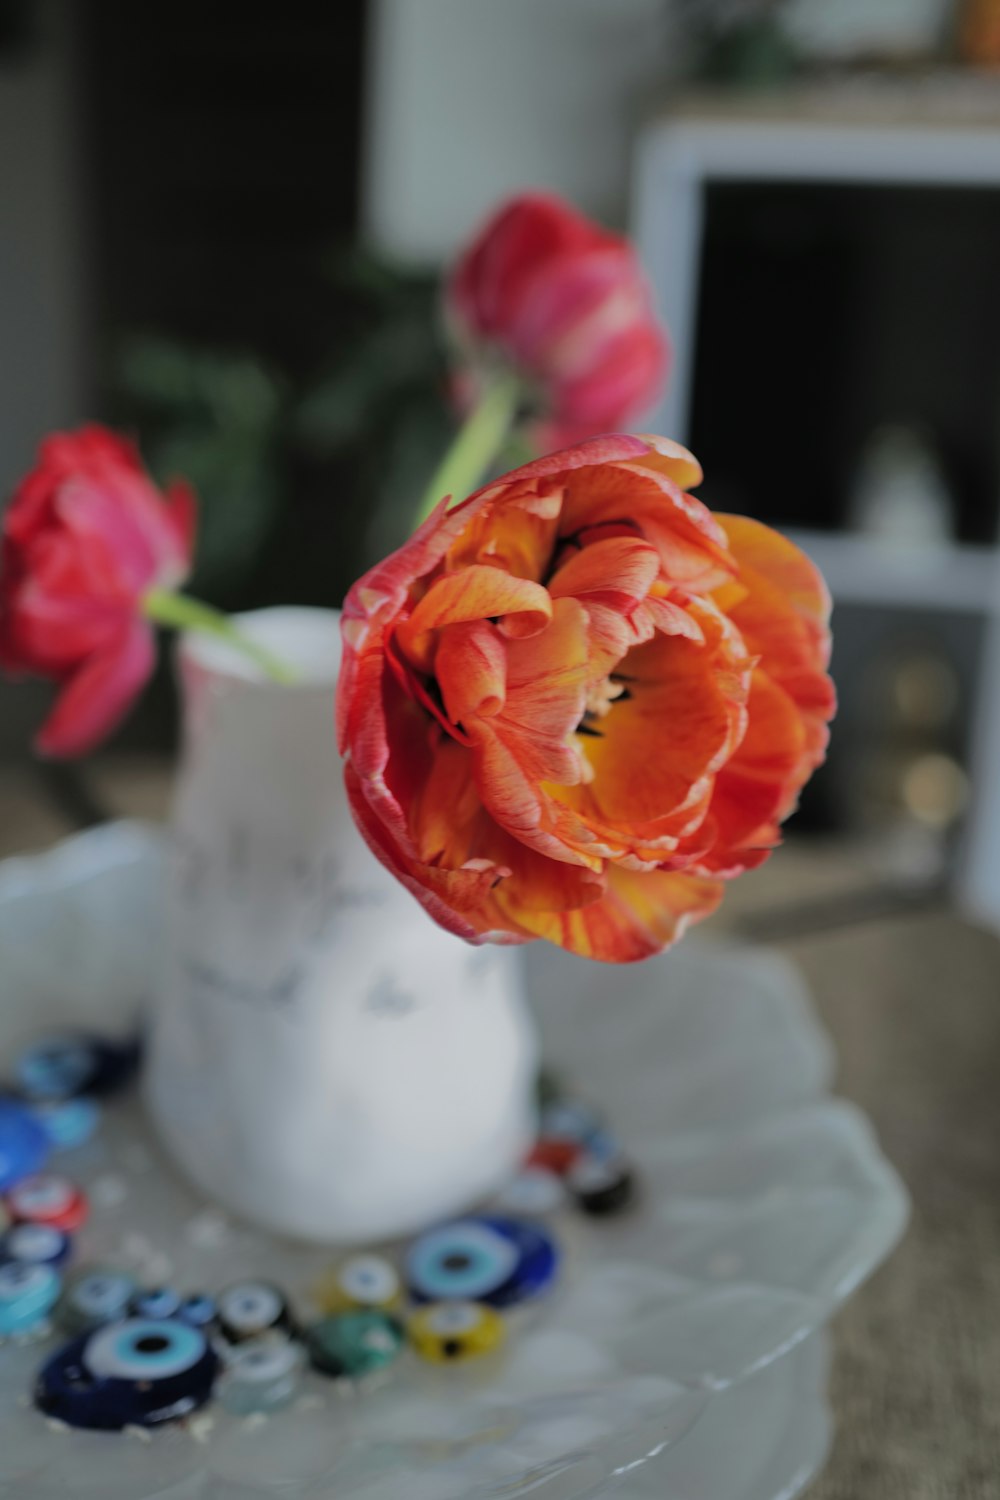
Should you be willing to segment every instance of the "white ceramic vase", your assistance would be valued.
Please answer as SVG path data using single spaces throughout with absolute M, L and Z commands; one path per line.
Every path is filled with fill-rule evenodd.
M 178 652 L 185 704 L 185 745 L 175 800 L 164 959 L 154 1000 L 146 1082 L 148 1105 L 167 1150 L 205 1192 L 240 1215 L 291 1237 L 350 1244 L 401 1235 L 470 1205 L 501 1183 L 532 1139 L 536 1045 L 515 952 L 472 947 L 440 930 L 373 857 L 354 828 L 344 793 L 333 728 L 333 699 L 340 648 L 336 612 L 283 608 L 242 616 L 240 626 L 297 666 L 301 677 L 292 687 L 270 683 L 226 646 L 203 637 L 185 637 Z

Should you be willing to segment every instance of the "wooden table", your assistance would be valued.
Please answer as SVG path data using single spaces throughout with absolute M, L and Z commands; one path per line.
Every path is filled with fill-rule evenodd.
M 791 843 L 761 870 L 734 887 L 716 926 L 722 929 L 785 931 L 774 944 L 802 966 L 840 1058 L 839 1091 L 865 1109 L 914 1197 L 913 1226 L 894 1257 L 846 1308 L 836 1324 L 832 1388 L 837 1430 L 833 1458 L 811 1492 L 812 1500 L 992 1500 L 1000 1496 L 1000 942 L 967 924 L 941 904 L 875 916 L 880 879 L 868 852 L 844 843 Z M 42 847 L 68 830 L 30 770 L 0 771 L 0 856 Z M 166 807 L 170 772 L 162 761 L 108 758 L 92 768 L 92 786 L 117 814 L 160 818 Z

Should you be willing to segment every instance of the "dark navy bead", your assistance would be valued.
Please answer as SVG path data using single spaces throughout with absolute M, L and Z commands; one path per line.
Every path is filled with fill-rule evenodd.
M 575 1163 L 567 1178 L 567 1186 L 582 1211 L 593 1217 L 613 1216 L 630 1208 L 637 1198 L 637 1183 L 633 1170 L 623 1158 L 611 1155 L 606 1157 L 588 1152 Z
M 548 1289 L 557 1274 L 560 1256 L 555 1240 L 543 1227 L 530 1221 L 506 1216 L 477 1216 L 458 1220 L 422 1235 L 411 1245 L 407 1258 L 407 1277 L 413 1299 L 419 1302 L 456 1300 L 482 1302 L 497 1307 L 507 1307 L 539 1295 Z
M 220 1361 L 202 1332 L 176 1319 L 164 1320 L 128 1318 L 79 1337 L 56 1353 L 41 1370 L 34 1392 L 35 1404 L 48 1415 L 76 1428 L 118 1430 L 132 1425 L 151 1427 L 182 1419 L 197 1410 L 209 1399 Z
M 7 1098 L 1 1098 L 0 1103 L 0 1192 L 6 1191 L 22 1178 L 38 1171 L 44 1165 L 50 1150 L 48 1135 L 26 1107 Z
M 10 1228 L 0 1238 L 0 1263 L 9 1262 L 57 1266 L 62 1266 L 70 1257 L 73 1247 L 72 1237 L 65 1231 L 48 1225 L 21 1223 Z

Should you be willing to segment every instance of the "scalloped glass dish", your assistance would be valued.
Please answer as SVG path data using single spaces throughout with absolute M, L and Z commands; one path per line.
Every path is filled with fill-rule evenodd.
M 691 943 L 663 959 L 621 970 L 585 964 L 539 946 L 525 955 L 548 1062 L 606 1113 L 642 1173 L 642 1207 L 618 1220 L 591 1224 L 569 1214 L 556 1224 L 568 1257 L 560 1288 L 542 1307 L 515 1317 L 506 1354 L 488 1367 L 436 1372 L 407 1356 L 384 1387 L 352 1399 L 314 1375 L 293 1407 L 261 1423 L 210 1410 L 209 1419 L 149 1439 L 54 1430 L 24 1399 L 47 1346 L 0 1348 L 0 1496 L 46 1500 L 65 1492 L 107 1500 L 474 1500 L 525 1495 L 561 1500 L 612 1494 L 631 1500 L 785 1500 L 800 1491 L 822 1461 L 828 1440 L 822 1328 L 842 1301 L 890 1251 L 906 1223 L 906 1195 L 860 1113 L 829 1095 L 831 1059 L 794 969 L 769 954 Z M 70 840 L 47 854 L 0 864 L 0 1062 L 50 1024 L 127 1028 L 139 1009 L 157 944 L 161 841 L 155 830 L 119 823 Z M 268 1275 L 301 1299 L 331 1257 L 229 1222 L 166 1167 L 135 1103 L 110 1107 L 98 1139 L 63 1160 L 66 1172 L 89 1188 L 95 1211 L 81 1238 L 82 1257 L 119 1264 L 150 1281 L 211 1290 L 246 1274 Z

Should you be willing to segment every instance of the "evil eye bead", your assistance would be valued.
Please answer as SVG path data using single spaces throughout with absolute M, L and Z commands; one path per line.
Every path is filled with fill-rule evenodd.
M 137 1291 L 130 1300 L 129 1311 L 135 1317 L 160 1320 L 178 1316 L 182 1303 L 179 1294 L 171 1288 L 164 1287 Z
M 575 1142 L 585 1147 L 603 1127 L 601 1116 L 589 1106 L 574 1100 L 558 1100 L 549 1104 L 542 1112 L 540 1133 L 543 1138 Z
M 0 1238 L 0 1263 L 11 1262 L 46 1265 L 57 1267 L 63 1265 L 70 1257 L 73 1245 L 72 1238 L 66 1232 L 47 1225 L 22 1223 L 9 1228 Z
M 56 1174 L 40 1173 L 23 1179 L 12 1187 L 6 1195 L 6 1204 L 11 1217 L 14 1221 L 41 1224 L 73 1232 L 84 1223 L 88 1214 L 88 1203 L 83 1193 L 68 1179 Z
M 125 1273 L 100 1267 L 91 1267 L 78 1271 L 68 1282 L 57 1309 L 57 1317 L 61 1326 L 69 1333 L 78 1334 L 124 1317 L 136 1289 L 135 1279 Z
M 0 1266 L 0 1338 L 20 1337 L 40 1331 L 47 1327 L 49 1315 L 58 1300 L 61 1288 L 61 1277 L 51 1266 L 12 1261 Z
M 410 1342 L 419 1357 L 436 1364 L 450 1364 L 470 1361 L 493 1352 L 503 1343 L 506 1333 L 504 1321 L 491 1307 L 473 1302 L 447 1302 L 431 1304 L 417 1311 L 410 1319 L 407 1330 Z
M 334 1377 L 362 1379 L 386 1368 L 398 1357 L 405 1341 L 400 1323 L 385 1313 L 374 1309 L 364 1309 L 327 1317 L 312 1325 L 306 1330 L 306 1345 L 311 1366 L 320 1373 Z
M 48 1135 L 26 1106 L 3 1097 L 0 1101 L 0 1192 L 7 1191 L 22 1178 L 36 1172 L 44 1165 L 50 1149 Z M 3 1222 L 7 1222 L 7 1215 L 1 1210 Z
M 562 1179 L 555 1173 L 542 1166 L 526 1167 L 505 1186 L 496 1197 L 496 1205 L 507 1213 L 535 1216 L 556 1212 L 566 1204 L 568 1195 Z
M 218 1307 L 215 1299 L 206 1294 L 196 1293 L 185 1297 L 181 1302 L 176 1315 L 183 1321 L 194 1327 L 204 1330 L 214 1329 L 218 1320 Z
M 363 1308 L 388 1310 L 398 1306 L 401 1300 L 401 1285 L 399 1275 L 390 1261 L 374 1254 L 360 1254 L 351 1257 L 335 1267 L 320 1283 L 316 1291 L 317 1304 L 326 1315 Z
M 244 1416 L 260 1412 L 271 1413 L 287 1406 L 296 1395 L 300 1386 L 306 1357 L 305 1350 L 282 1333 L 272 1333 L 233 1347 L 226 1358 L 224 1371 L 216 1387 L 215 1396 L 224 1409 L 235 1415 Z
M 592 1217 L 609 1217 L 625 1211 L 634 1203 L 637 1195 L 637 1186 L 634 1172 L 622 1156 L 595 1151 L 588 1152 L 575 1163 L 567 1178 L 567 1185 L 579 1208 Z
M 584 1149 L 579 1141 L 567 1138 L 547 1137 L 539 1137 L 527 1158 L 526 1165 L 530 1167 L 539 1167 L 552 1172 L 559 1176 L 565 1176 Z
M 50 1037 L 22 1052 L 16 1061 L 15 1074 L 19 1088 L 26 1097 L 37 1102 L 62 1101 L 90 1094 L 102 1095 L 114 1092 L 129 1080 L 138 1062 L 137 1044 L 111 1042 L 84 1032 L 68 1032 Z
M 498 1307 L 510 1306 L 545 1292 L 554 1279 L 558 1268 L 559 1254 L 554 1239 L 539 1225 L 506 1215 L 460 1219 L 419 1237 L 411 1246 L 407 1259 L 407 1277 L 414 1300 L 431 1302 L 451 1300 L 486 1302 Z
M 219 1330 L 230 1343 L 238 1343 L 274 1330 L 294 1333 L 294 1322 L 288 1302 L 280 1290 L 270 1283 L 261 1281 L 249 1281 L 231 1285 L 218 1297 Z
M 129 1426 L 153 1427 L 189 1416 L 209 1399 L 218 1370 L 218 1358 L 203 1333 L 175 1319 L 165 1320 L 130 1318 L 106 1325 L 69 1343 L 44 1366 L 35 1388 L 35 1404 L 48 1415 L 76 1428 L 116 1430 Z
M 32 1115 L 45 1132 L 51 1149 L 55 1151 L 74 1149 L 86 1143 L 95 1133 L 100 1120 L 100 1107 L 89 1097 L 79 1097 L 62 1101 L 39 1103 L 31 1107 Z

